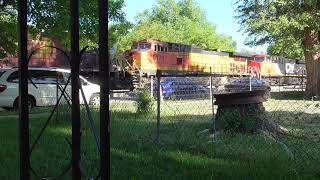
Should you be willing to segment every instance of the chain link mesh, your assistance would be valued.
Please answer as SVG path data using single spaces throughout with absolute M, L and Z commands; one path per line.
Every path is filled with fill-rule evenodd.
M 145 80 L 146 84 L 143 89 L 137 89 L 133 92 L 117 93 L 111 94 L 111 139 L 115 139 L 130 142 L 137 142 L 153 146 L 159 136 L 161 148 L 174 148 L 180 151 L 186 151 L 201 154 L 207 157 L 232 159 L 252 163 L 260 162 L 261 168 L 274 165 L 285 166 L 288 170 L 296 173 L 305 172 L 316 173 L 319 167 L 320 155 L 319 151 L 320 147 L 319 135 L 320 131 L 320 102 L 314 99 L 310 100 L 304 98 L 304 86 L 302 78 L 291 79 L 285 78 L 280 79 L 283 83 L 279 85 L 279 79 L 271 78 L 262 78 L 266 84 L 271 84 L 265 100 L 259 105 L 250 105 L 232 106 L 218 112 L 219 107 L 216 102 L 214 95 L 223 90 L 225 85 L 234 82 L 240 82 L 242 77 L 229 77 L 214 74 L 198 76 L 171 76 L 161 77 L 160 81 L 161 87 L 158 87 L 157 78 Z M 159 120 L 157 117 L 157 101 L 160 101 L 160 109 Z M 159 131 L 157 131 L 157 119 L 159 124 Z M 117 149 L 117 142 L 112 145 Z M 158 96 L 158 89 L 160 89 L 160 96 Z M 250 113 L 255 113 L 252 117 Z

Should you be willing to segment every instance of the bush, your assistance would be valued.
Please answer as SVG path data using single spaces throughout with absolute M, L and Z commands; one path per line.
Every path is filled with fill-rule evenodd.
M 236 110 L 232 111 L 224 112 L 222 116 L 222 120 L 224 124 L 224 127 L 225 131 L 232 133 L 253 133 L 256 129 L 256 118 L 252 115 L 249 114 L 245 115 L 241 115 L 239 111 Z
M 138 92 L 137 107 L 138 105 L 137 112 L 137 113 L 142 114 L 148 114 L 152 112 L 153 110 L 154 99 L 151 95 L 149 88 L 143 88 L 142 90 Z

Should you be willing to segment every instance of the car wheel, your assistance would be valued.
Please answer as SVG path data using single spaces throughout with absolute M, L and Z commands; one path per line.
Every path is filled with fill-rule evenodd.
M 34 108 L 36 104 L 34 99 L 30 97 L 28 97 L 28 106 L 29 112 Z M 14 110 L 18 111 L 19 109 L 19 101 L 18 103 L 19 98 L 17 98 L 14 103 Z
M 100 94 L 93 94 L 90 99 L 90 100 L 89 104 L 92 105 L 96 106 L 100 106 Z

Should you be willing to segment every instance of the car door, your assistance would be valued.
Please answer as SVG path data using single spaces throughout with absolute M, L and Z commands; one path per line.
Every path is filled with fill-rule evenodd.
M 71 103 L 71 89 L 72 91 L 71 82 L 71 74 L 68 72 L 58 72 L 59 86 L 60 86 L 59 91 L 59 97 L 63 91 L 64 89 L 64 94 L 61 100 L 62 105 L 63 104 L 67 104 L 69 100 L 69 103 Z M 69 78 L 69 82 L 68 80 Z
M 39 105 L 42 106 L 48 106 L 55 105 L 55 104 L 57 100 L 57 76 L 56 71 L 46 70 L 30 70 L 29 73 L 30 77 L 33 82 L 37 87 L 37 91 L 38 91 L 36 99 Z M 29 86 L 30 88 L 30 83 Z
M 83 91 L 85 95 L 85 97 L 87 101 L 87 103 L 89 103 L 90 97 L 95 91 L 95 89 L 91 89 L 94 87 L 90 86 L 90 83 L 84 79 L 80 77 L 80 82 L 82 86 Z M 67 86 L 66 87 L 65 93 L 65 97 L 62 98 L 65 99 L 67 98 L 71 104 L 71 92 L 72 88 L 71 83 L 71 78 Z M 63 73 L 64 79 L 64 84 L 62 88 L 66 85 L 67 82 L 69 77 L 71 76 L 71 74 L 67 72 L 65 72 Z M 84 98 L 83 100 L 81 89 L 79 89 L 79 98 L 80 104 L 84 104 Z

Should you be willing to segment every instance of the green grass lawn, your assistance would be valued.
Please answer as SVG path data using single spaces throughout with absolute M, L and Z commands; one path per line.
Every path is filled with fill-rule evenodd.
M 275 105 L 265 105 L 268 112 L 283 125 L 289 128 L 294 136 L 284 136 L 281 140 L 292 152 L 295 157 L 290 157 L 282 145 L 264 134 L 250 135 L 234 134 L 236 135 L 221 134 L 212 141 L 207 133 L 198 133 L 203 130 L 212 127 L 212 116 L 211 101 L 178 101 L 174 102 L 166 101 L 162 103 L 161 116 L 161 142 L 158 146 L 155 142 L 156 124 L 156 113 L 145 115 L 136 114 L 135 102 L 117 103 L 111 104 L 112 113 L 111 130 L 111 162 L 112 179 L 319 179 L 319 134 L 320 125 L 318 116 L 311 122 L 309 113 L 300 114 L 287 111 L 282 104 L 280 110 L 274 109 Z M 66 139 L 71 140 L 71 123 L 68 115 L 61 113 L 58 117 L 54 117 L 31 155 L 32 169 L 42 177 L 48 177 L 57 175 L 67 167 L 71 159 L 71 151 Z M 0 112 L 0 179 L 18 179 L 19 175 L 18 119 L 17 115 L 13 112 Z M 86 117 L 82 124 L 82 166 L 88 178 L 97 175 L 99 168 L 99 154 Z M 30 115 L 30 139 L 33 143 L 35 138 L 49 115 L 50 108 L 36 108 Z M 99 117 L 98 112 L 93 113 L 98 130 L 99 128 Z M 273 99 L 268 102 L 280 104 L 283 100 Z M 60 179 L 70 179 L 70 171 L 65 177 Z M 301 117 L 293 120 L 291 117 Z M 38 179 L 33 174 L 33 179 Z M 86 113 L 82 112 L 82 118 Z

